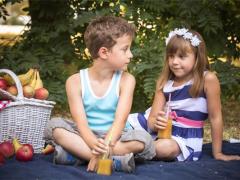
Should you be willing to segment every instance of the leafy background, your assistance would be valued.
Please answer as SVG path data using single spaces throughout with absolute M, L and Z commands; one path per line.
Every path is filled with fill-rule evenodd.
M 52 1 L 29 0 L 29 5 L 23 10 L 31 17 L 31 21 L 26 25 L 30 30 L 26 32 L 22 35 L 14 38 L 15 44 L 10 46 L 5 44 L 1 44 L 0 53 L 0 67 L 10 69 L 19 74 L 25 72 L 31 67 L 39 67 L 45 87 L 50 91 L 50 99 L 57 102 L 54 113 L 63 115 L 69 113 L 65 91 L 65 81 L 68 76 L 91 64 L 91 59 L 85 54 L 85 46 L 83 40 L 83 34 L 89 22 L 95 17 L 101 15 L 114 15 L 123 17 L 136 25 L 137 29 L 137 36 L 133 43 L 132 49 L 134 57 L 129 67 L 129 71 L 136 76 L 137 83 L 134 98 L 132 112 L 143 111 L 150 106 L 152 101 L 156 80 L 161 70 L 163 61 L 165 44 L 164 45 L 165 38 L 169 31 L 177 27 L 185 27 L 194 29 L 201 33 L 207 44 L 208 54 L 212 69 L 216 72 L 221 82 L 223 107 L 227 107 L 227 113 L 224 118 L 238 125 L 240 98 L 240 73 L 239 68 L 240 30 L 239 26 L 240 22 L 240 1 L 236 0 L 220 0 L 216 1 L 202 0 L 124 0 L 50 0 Z M 8 15 L 6 8 L 6 4 L 15 4 L 23 1 L 21 0 L 3 0 L 0 4 L 0 18 L 7 19 Z M 240 138 L 239 132 L 236 137 Z M 230 112 L 230 118 L 228 118 Z

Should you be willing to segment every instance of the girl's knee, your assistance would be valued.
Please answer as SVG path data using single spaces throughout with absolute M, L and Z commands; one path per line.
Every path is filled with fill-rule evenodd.
M 170 160 L 175 158 L 180 152 L 180 150 L 178 144 L 175 142 L 177 141 L 165 139 L 160 139 L 162 140 L 159 140 L 155 142 L 156 156 L 157 158 L 161 158 Z

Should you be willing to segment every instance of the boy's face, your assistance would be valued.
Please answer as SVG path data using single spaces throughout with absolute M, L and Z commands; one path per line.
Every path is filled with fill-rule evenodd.
M 121 37 L 117 39 L 116 38 L 116 43 L 109 51 L 108 56 L 108 60 L 107 60 L 115 70 L 127 70 L 127 67 L 130 62 L 130 61 L 133 56 L 130 49 L 132 41 L 132 37 L 128 36 L 129 35 L 125 35 Z

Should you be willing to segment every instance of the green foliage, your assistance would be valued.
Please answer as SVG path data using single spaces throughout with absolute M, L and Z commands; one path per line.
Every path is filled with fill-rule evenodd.
M 227 99 L 236 100 L 240 101 L 240 74 L 239 67 L 236 67 L 232 65 L 228 62 L 223 62 L 219 60 L 216 60 L 213 65 L 212 63 L 212 68 L 216 71 L 218 76 L 221 83 L 221 91 L 224 99 Z
M 99 15 L 111 15 L 122 16 L 136 25 L 137 29 L 137 36 L 133 44 L 132 49 L 134 57 L 129 67 L 129 71 L 135 75 L 137 83 L 134 98 L 133 111 L 144 111 L 147 107 L 151 105 L 155 89 L 156 80 L 162 68 L 164 56 L 165 38 L 169 31 L 177 27 L 182 27 L 193 28 L 202 34 L 206 42 L 209 56 L 216 59 L 213 64 L 213 69 L 217 72 L 222 84 L 222 89 L 224 97 L 239 98 L 239 68 L 232 66 L 229 60 L 225 63 L 217 62 L 217 57 L 240 58 L 239 52 L 240 30 L 238 26 L 240 23 L 240 1 L 234 0 L 222 0 L 214 1 L 200 0 L 196 1 L 188 0 L 138 0 L 134 1 L 130 0 L 60 0 L 43 1 L 29 0 L 30 7 L 26 10 L 31 17 L 30 30 L 22 35 L 22 41 L 16 44 L 12 47 L 5 47 L 0 50 L 0 66 L 11 69 L 18 74 L 24 72 L 31 67 L 39 67 L 44 84 L 50 90 L 50 99 L 57 102 L 59 108 L 67 107 L 65 88 L 65 82 L 68 76 L 76 72 L 80 69 L 88 66 L 91 62 L 84 52 L 85 48 L 83 34 L 89 22 L 95 17 Z M 20 0 L 11 1 L 9 0 L 5 2 L 19 2 Z
M 135 45 L 133 49 L 133 52 L 134 58 L 132 62 L 129 67 L 131 73 L 135 75 L 137 83 L 135 95 L 135 98 L 133 106 L 133 112 L 136 108 L 138 110 L 142 110 L 142 111 L 151 104 L 155 89 L 156 81 L 160 72 L 162 68 L 163 62 L 163 46 L 162 42 L 158 36 L 154 35 L 152 37 L 148 37 L 147 39 L 142 38 L 142 43 L 139 44 L 141 45 Z M 144 99 L 144 103 L 138 103 L 142 101 L 139 99 Z M 141 89 L 141 91 L 137 90 Z

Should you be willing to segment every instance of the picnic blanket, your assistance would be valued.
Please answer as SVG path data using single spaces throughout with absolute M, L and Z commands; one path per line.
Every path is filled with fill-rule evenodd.
M 203 145 L 203 155 L 200 161 L 194 162 L 174 162 L 152 161 L 147 161 L 141 164 L 137 164 L 135 173 L 130 174 L 119 172 L 113 172 L 111 176 L 104 176 L 93 173 L 87 172 L 86 169 L 87 165 L 78 166 L 56 165 L 52 164 L 53 154 L 49 155 L 35 154 L 33 160 L 29 162 L 18 162 L 14 157 L 10 159 L 2 166 L 0 166 L 0 180 L 17 180 L 21 179 L 28 180 L 62 180 L 98 179 L 106 179 L 115 180 L 119 179 L 134 180 L 134 179 L 138 180 L 142 179 L 147 180 L 155 179 L 164 180 L 166 179 L 171 180 L 179 180 L 214 179 L 221 180 L 219 179 L 240 180 L 240 161 L 233 161 L 227 162 L 219 161 L 212 158 L 211 151 L 211 143 Z M 227 154 L 235 154 L 240 155 L 240 143 L 235 143 L 223 142 L 223 152 Z

